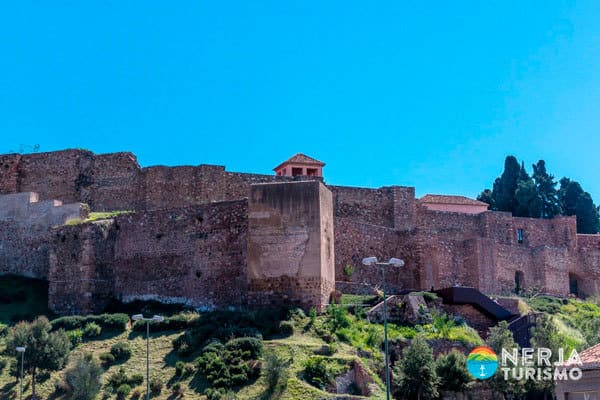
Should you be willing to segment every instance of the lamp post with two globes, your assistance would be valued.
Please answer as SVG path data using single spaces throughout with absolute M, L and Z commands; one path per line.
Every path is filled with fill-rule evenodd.
M 363 258 L 362 263 L 367 266 L 380 266 L 382 270 L 383 301 L 384 325 L 384 336 L 385 358 L 386 391 L 386 400 L 390 400 L 390 388 L 389 365 L 388 340 L 387 325 L 387 313 L 386 296 L 385 273 L 385 268 L 391 266 L 400 267 L 404 267 L 404 261 L 397 258 L 392 258 L 387 262 L 379 262 L 376 257 L 371 257 Z

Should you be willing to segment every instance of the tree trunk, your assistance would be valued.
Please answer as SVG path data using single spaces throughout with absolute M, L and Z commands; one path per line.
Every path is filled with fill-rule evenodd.
M 35 400 L 36 398 L 35 388 L 36 382 L 36 368 L 33 368 L 32 371 L 32 395 L 31 399 Z

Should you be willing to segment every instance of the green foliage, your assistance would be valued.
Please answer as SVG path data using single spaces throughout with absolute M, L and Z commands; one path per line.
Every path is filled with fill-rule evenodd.
M 91 338 L 99 336 L 101 333 L 102 329 L 99 325 L 94 322 L 90 322 L 85 325 L 85 326 L 83 330 L 83 336 L 87 338 Z
M 501 354 L 503 349 L 509 350 L 520 347 L 515 343 L 512 333 L 509 329 L 507 321 L 500 321 L 497 326 L 490 328 L 487 343 L 490 348 L 497 354 Z M 502 372 L 499 368 L 495 375 L 487 381 L 490 387 L 494 390 L 503 394 L 505 398 L 522 394 L 524 391 L 524 387 L 522 382 L 513 379 L 505 380 Z
M 105 353 L 101 353 L 99 356 L 100 361 L 106 366 L 110 366 L 112 364 L 116 361 L 114 356 L 109 352 L 103 352 Z
M 330 326 L 332 331 L 336 331 L 342 328 L 348 328 L 351 323 L 351 319 L 348 312 L 346 307 L 342 306 L 343 305 L 330 304 L 327 310 L 328 318 L 328 322 Z
M 354 266 L 350 264 L 346 264 L 344 267 L 343 271 L 345 276 L 350 277 L 352 276 L 355 271 L 355 267 Z
M 84 400 L 93 400 L 100 391 L 102 384 L 101 380 L 103 372 L 101 367 L 97 361 L 93 358 L 92 354 L 86 353 L 78 358 L 73 366 L 66 371 L 65 376 L 65 382 L 73 399 Z
M 281 321 L 280 325 L 279 326 L 279 330 L 280 334 L 285 336 L 289 336 L 293 335 L 294 331 L 294 327 L 293 322 L 289 321 Z
M 123 384 L 119 386 L 116 391 L 117 395 L 117 399 L 124 399 L 131 393 L 132 387 L 127 384 Z
M 265 355 L 263 373 L 267 386 L 267 391 L 270 393 L 280 390 L 286 385 L 289 374 L 288 366 L 290 362 L 285 360 L 274 352 L 270 351 Z
M 562 299 L 554 297 L 548 296 L 539 296 L 529 300 L 528 303 L 532 308 L 539 312 L 554 314 L 559 313 L 563 306 Z
M 175 375 L 181 377 L 183 374 L 185 366 L 185 363 L 182 361 L 177 361 L 175 367 Z
M 132 351 L 130 344 L 127 342 L 118 342 L 111 346 L 110 353 L 114 356 L 115 360 L 120 361 L 126 360 L 131 357 Z
M 255 370 L 250 367 L 250 361 L 258 358 L 262 352 L 262 340 L 250 337 L 248 338 L 239 338 L 230 340 L 224 345 L 216 341 L 211 342 L 202 349 L 202 354 L 197 360 L 198 370 L 205 376 L 207 380 L 213 387 L 218 387 L 227 388 L 244 385 L 251 379 L 255 377 Z
M 393 374 L 394 392 L 403 396 L 410 398 L 416 398 L 425 400 L 437 398 L 438 394 L 437 388 L 439 381 L 436 371 L 436 367 L 431 349 L 425 340 L 422 336 L 417 336 L 408 347 L 404 349 L 402 357 L 397 365 L 393 366 Z
M 207 400 L 232 400 L 236 399 L 235 392 L 222 388 L 208 388 L 204 393 L 206 396 Z
M 138 373 L 131 375 L 132 376 L 127 375 L 125 368 L 121 367 L 117 371 L 113 372 L 107 379 L 107 386 L 116 389 L 123 385 L 127 385 L 131 387 L 137 386 L 141 385 L 144 381 L 144 376 Z
M 248 359 L 257 359 L 261 356 L 263 347 L 263 343 L 261 339 L 256 338 L 252 337 L 245 337 L 243 338 L 239 338 L 233 339 L 227 342 L 225 346 L 226 350 L 233 352 L 234 351 L 239 351 L 242 353 L 248 352 Z
M 578 233 L 597 233 L 600 228 L 599 212 L 590 195 L 583 190 L 580 184 L 565 177 L 560 180 L 560 189 L 556 189 L 557 183 L 552 175 L 547 172 L 544 160 L 539 160 L 533 167 L 533 173 L 531 178 L 527 173 L 522 162 L 520 169 L 515 157 L 507 156 L 505 162 L 503 174 L 494 181 L 493 190 L 486 189 L 478 196 L 478 200 L 488 203 L 492 210 L 512 212 L 514 216 L 541 218 L 552 218 L 557 215 L 577 216 L 577 227 Z
M 126 314 L 118 313 L 114 314 L 90 315 L 85 317 L 81 316 L 68 316 L 55 319 L 51 322 L 53 330 L 63 329 L 66 330 L 85 329 L 86 325 L 93 323 L 108 331 L 121 331 L 125 330 L 129 322 L 129 316 Z
M 66 362 L 71 349 L 71 343 L 66 333 L 62 330 L 51 332 L 52 327 L 47 318 L 43 316 L 33 321 L 32 323 L 22 322 L 13 327 L 10 332 L 6 341 L 6 348 L 11 349 L 22 346 L 27 348 L 27 357 L 24 358 L 24 368 L 32 377 L 32 393 L 35 397 L 35 390 L 36 376 L 38 371 L 55 371 L 63 368 Z
M 80 329 L 74 329 L 76 330 L 67 331 L 66 333 L 71 343 L 71 347 L 75 347 L 83 341 L 83 331 Z
M 321 389 L 326 390 L 327 386 L 333 384 L 335 377 L 345 372 L 348 368 L 348 366 L 345 362 L 321 356 L 310 356 L 304 363 L 303 375 L 305 380 L 312 385 Z
M 590 194 L 586 192 L 580 195 L 576 204 L 576 213 L 578 233 L 589 234 L 594 234 L 598 232 L 599 228 L 599 212 L 592 199 Z
M 435 368 L 439 379 L 439 391 L 458 392 L 463 392 L 469 389 L 473 380 L 466 367 L 466 358 L 464 354 L 456 351 L 452 351 L 448 353 L 440 355 L 437 359 Z

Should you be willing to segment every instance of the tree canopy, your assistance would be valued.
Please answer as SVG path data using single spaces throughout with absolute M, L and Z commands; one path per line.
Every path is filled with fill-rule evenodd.
M 52 326 L 45 316 L 40 316 L 32 322 L 21 322 L 11 329 L 10 333 L 7 339 L 7 351 L 15 352 L 16 347 L 25 347 L 26 351 L 24 357 L 24 368 L 27 373 L 31 374 L 32 384 L 32 398 L 35 398 L 35 391 L 36 375 L 39 370 L 54 371 L 62 369 L 66 362 L 71 349 L 71 343 L 66 333 L 62 330 L 51 332 Z
M 533 171 L 531 177 L 527 171 L 523 162 L 519 163 L 516 157 L 510 155 L 506 157 L 502 174 L 494 180 L 493 189 L 484 189 L 477 199 L 490 204 L 490 210 L 510 212 L 516 217 L 545 218 L 549 219 L 558 215 L 569 216 L 577 216 L 577 233 L 596 233 L 600 230 L 599 209 L 594 203 L 591 195 L 584 191 L 580 183 L 565 177 L 556 182 L 554 176 L 547 171 L 545 160 L 540 160 L 531 166 Z

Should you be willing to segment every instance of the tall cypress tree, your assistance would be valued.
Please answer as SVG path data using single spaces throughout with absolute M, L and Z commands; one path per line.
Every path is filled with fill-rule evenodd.
M 599 213 L 589 193 L 586 192 L 579 196 L 576 206 L 577 230 L 579 233 L 590 234 L 594 234 L 598 232 L 599 226 Z
M 504 170 L 501 176 L 495 181 L 493 191 L 493 196 L 496 209 L 500 211 L 514 212 L 516 208 L 516 204 L 515 193 L 517 189 L 521 168 L 517 160 L 514 156 L 510 155 L 505 158 Z
M 571 216 L 576 214 L 576 208 L 579 198 L 584 192 L 584 191 L 578 182 L 570 180 L 571 179 L 565 177 L 560 180 L 560 187 L 558 192 L 558 196 L 561 210 L 561 214 L 567 216 Z
M 541 217 L 549 219 L 559 214 L 560 211 L 556 186 L 556 182 L 553 175 L 547 173 L 544 159 L 539 161 L 533 165 L 533 176 L 541 203 Z

